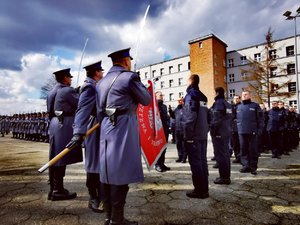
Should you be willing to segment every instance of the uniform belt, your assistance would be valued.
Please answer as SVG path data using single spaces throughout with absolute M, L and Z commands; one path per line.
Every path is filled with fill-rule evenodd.
M 115 113 L 113 114 L 116 116 L 122 115 L 129 114 L 130 111 L 127 109 L 117 109 Z M 105 116 L 108 116 L 110 115 L 107 115 L 105 112 Z

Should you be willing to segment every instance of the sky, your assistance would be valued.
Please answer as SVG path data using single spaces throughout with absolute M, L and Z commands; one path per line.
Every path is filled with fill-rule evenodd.
M 111 66 L 111 62 L 107 55 L 117 50 L 130 47 L 132 56 L 137 56 L 133 63 L 138 68 L 172 58 L 188 55 L 189 51 L 188 41 L 209 34 L 213 33 L 228 45 L 227 51 L 233 50 L 265 42 L 265 34 L 270 26 L 274 32 L 272 40 L 294 36 L 294 22 L 285 20 L 282 14 L 288 9 L 294 14 L 300 6 L 299 0 L 152 0 L 90 0 L 86 1 L 78 0 L 23 0 L 0 0 L 0 115 L 11 115 L 15 113 L 37 112 L 46 110 L 46 101 L 40 98 L 42 86 L 53 79 L 53 72 L 62 69 L 71 68 L 71 72 L 74 77 L 72 86 L 76 87 L 82 84 L 85 77 L 85 73 L 82 67 L 100 60 L 105 70 L 108 71 Z M 143 30 L 141 25 L 146 9 L 150 3 L 150 7 Z M 300 27 L 299 18 L 296 25 Z M 86 47 L 84 53 L 83 50 L 86 42 Z M 80 67 L 81 57 L 83 62 Z

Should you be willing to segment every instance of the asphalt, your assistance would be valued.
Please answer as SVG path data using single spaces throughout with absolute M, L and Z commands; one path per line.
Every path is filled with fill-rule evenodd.
M 166 157 L 166 164 L 171 167 L 170 171 L 163 173 L 147 170 L 144 163 L 145 182 L 138 184 L 130 185 L 125 211 L 125 215 L 129 219 L 138 221 L 140 225 L 198 225 L 202 224 L 215 225 L 232 225 L 236 224 L 247 225 L 275 224 L 290 225 L 300 224 L 300 149 L 295 150 L 288 156 L 284 155 L 281 159 L 272 159 L 270 154 L 262 154 L 259 160 L 258 172 L 256 176 L 249 174 L 243 174 L 238 171 L 242 167 L 238 164 L 232 164 L 232 171 L 231 175 L 232 185 L 216 185 L 212 182 L 218 175 L 218 170 L 212 168 L 214 162 L 210 160 L 212 156 L 212 146 L 209 141 L 208 150 L 209 178 L 209 191 L 210 197 L 206 199 L 190 199 L 185 196 L 186 191 L 192 189 L 191 174 L 188 163 L 174 163 L 177 157 L 175 144 L 169 144 Z M 19 224 L 26 225 L 82 225 L 103 224 L 105 215 L 92 212 L 87 208 L 88 194 L 85 185 L 85 172 L 83 168 L 83 163 L 68 166 L 65 179 L 65 187 L 71 191 L 76 191 L 78 195 L 77 199 L 66 201 L 59 201 L 53 202 L 46 199 L 49 188 L 47 183 L 48 173 L 39 174 L 37 170 L 48 160 L 48 144 L 13 139 L 10 135 L 0 138 L 0 224 L 7 225 Z

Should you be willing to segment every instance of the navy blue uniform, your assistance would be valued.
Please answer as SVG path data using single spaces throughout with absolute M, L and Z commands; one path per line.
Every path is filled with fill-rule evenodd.
M 185 142 L 185 148 L 187 152 L 188 156 L 188 160 L 191 168 L 192 174 L 192 179 L 196 194 L 202 195 L 208 193 L 208 177 L 207 154 L 207 134 L 209 129 L 208 122 L 208 118 L 207 97 L 200 91 L 198 87 L 189 86 L 187 89 L 187 94 L 184 99 L 183 124 L 183 135 Z
M 219 167 L 219 174 L 221 179 L 226 179 L 226 180 L 230 179 L 230 170 L 231 172 L 229 144 L 231 132 L 232 110 L 231 106 L 224 98 L 217 96 L 213 105 L 210 110 L 211 114 L 210 127 L 210 132 L 212 139 L 216 161 Z
M 249 172 L 255 172 L 257 168 L 258 158 L 257 138 L 257 134 L 262 132 L 263 126 L 263 118 L 262 111 L 260 107 L 257 103 L 253 102 L 250 100 L 242 100 L 242 104 L 238 105 L 237 112 L 237 124 L 239 136 L 241 151 L 241 162 L 243 166 L 243 170 Z

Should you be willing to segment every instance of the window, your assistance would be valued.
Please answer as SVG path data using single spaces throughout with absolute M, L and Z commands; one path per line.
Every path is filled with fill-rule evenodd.
M 275 77 L 277 74 L 277 67 L 271 67 L 270 70 L 270 77 Z
M 297 107 L 297 101 L 295 100 L 291 100 L 290 102 L 289 100 L 289 105 L 295 107 Z
M 170 75 L 173 71 L 173 66 L 169 66 L 169 73 Z
M 190 70 L 190 62 L 188 62 L 188 70 Z
M 165 82 L 163 81 L 161 81 L 161 89 L 164 88 L 165 88 Z
M 183 82 L 183 78 L 178 78 L 178 85 L 181 86 Z
M 254 60 L 257 61 L 261 61 L 261 53 L 258 53 L 254 54 Z
M 229 74 L 229 82 L 234 82 L 235 81 L 234 76 L 234 74 Z
M 184 96 L 184 92 L 179 92 L 179 98 L 183 98 Z
M 173 79 L 169 80 L 169 87 L 173 87 L 174 83 Z
M 199 48 L 202 48 L 203 46 L 203 44 L 200 40 L 199 44 Z
M 156 73 L 156 70 L 153 70 L 152 73 L 152 77 L 155 77 Z
M 175 100 L 174 97 L 174 93 L 170 93 L 169 95 L 169 99 L 170 101 L 174 101 Z
M 229 97 L 232 98 L 235 96 L 235 89 L 230 89 L 229 92 Z
M 178 71 L 179 73 L 182 69 L 182 64 L 178 64 Z
M 228 67 L 233 67 L 234 65 L 234 60 L 232 59 L 228 59 Z
M 242 66 L 243 65 L 247 64 L 247 57 L 246 56 L 242 56 L 240 57 L 241 61 Z
M 288 92 L 296 93 L 296 82 L 291 82 L 289 83 L 288 84 Z
M 160 75 L 163 75 L 164 73 L 164 68 L 161 68 L 160 71 Z
M 293 56 L 294 54 L 294 46 L 287 46 L 286 49 L 286 56 Z
M 272 50 L 270 50 L 269 53 L 270 58 L 275 59 L 276 59 L 277 55 L 276 57 L 276 49 Z
M 295 74 L 295 64 L 288 64 L 287 67 L 287 74 Z
M 145 72 L 145 79 L 149 78 L 148 77 L 148 72 Z
M 247 78 L 247 72 L 242 72 L 241 74 L 241 78 L 242 80 L 246 80 Z

